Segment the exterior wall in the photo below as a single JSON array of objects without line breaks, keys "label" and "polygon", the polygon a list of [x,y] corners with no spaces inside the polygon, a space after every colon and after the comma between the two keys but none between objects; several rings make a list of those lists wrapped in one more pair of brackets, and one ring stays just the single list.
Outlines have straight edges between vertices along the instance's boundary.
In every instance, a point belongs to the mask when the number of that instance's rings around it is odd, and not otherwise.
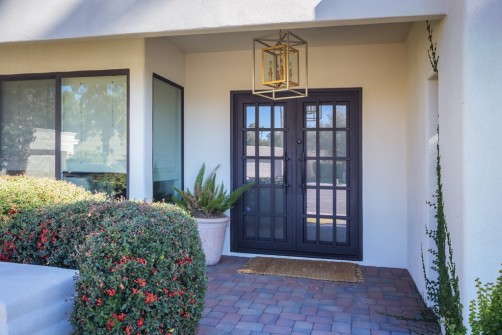
[{"label": "exterior wall", "polygon": [[[435,228],[435,222],[432,211],[426,201],[434,201],[432,196],[436,189],[435,184],[436,179],[435,166],[436,158],[435,141],[430,141],[435,133],[437,121],[437,100],[434,95],[437,91],[434,78],[434,73],[430,65],[427,54],[428,42],[425,22],[415,23],[409,34],[406,43],[406,66],[408,97],[408,113],[406,126],[407,132],[407,205],[408,211],[407,215],[408,233],[407,267],[421,293],[425,293],[425,286],[421,258],[421,248],[423,252],[424,260],[427,269],[431,266],[428,250],[433,245],[426,235],[426,227]],[[432,275],[429,270],[428,275]]]},{"label": "exterior wall", "polygon": [[145,132],[148,136],[145,136],[144,157],[143,163],[144,165],[144,195],[139,199],[146,199],[151,200],[153,194],[152,173],[152,138],[151,134],[152,126],[152,113],[153,107],[152,103],[153,91],[153,72],[181,86],[185,86],[185,54],[170,43],[164,38],[149,38],[145,40],[145,51],[146,69],[144,75],[145,105],[144,113],[145,115]]},{"label": "exterior wall", "polygon": [[[363,264],[383,266],[406,267],[406,184],[406,131],[405,49],[403,44],[309,48],[309,88],[363,87],[363,89],[363,238]],[[218,53],[199,53],[187,54],[186,63],[187,72],[185,98],[185,185],[190,187],[200,166],[204,161],[210,167],[222,164],[218,176],[226,185],[230,185],[230,90],[251,90],[252,63],[250,51]],[[229,254],[229,233],[223,253]]]},{"label": "exterior wall", "polygon": [[118,69],[130,69],[130,125],[129,135],[132,140],[130,142],[129,194],[131,198],[143,199],[146,193],[145,188],[146,182],[145,175],[146,171],[144,164],[139,164],[135,162],[145,162],[145,144],[146,132],[144,115],[146,96],[144,80],[145,64],[145,48],[143,39],[118,39],[120,40],[94,41],[14,45],[0,45],[0,74],[40,73],[97,70]]},{"label": "exterior wall", "polygon": [[[464,221],[463,238],[464,258],[461,270],[461,285],[464,308],[464,316],[466,318],[468,302],[475,297],[474,279],[478,277],[483,281],[495,281],[502,263],[502,253],[500,243],[502,239],[502,207],[499,202],[502,197],[502,186],[500,174],[502,170],[502,139],[500,135],[500,128],[502,124],[502,112],[500,106],[500,97],[502,90],[502,64],[500,57],[502,50],[502,2],[494,0],[477,1],[473,0],[464,0],[463,5],[463,20],[464,43],[463,72],[462,76],[464,81],[462,102],[464,114],[462,128],[464,149],[462,158],[464,193],[463,215]],[[445,39],[453,37],[448,36],[445,28]]]},{"label": "exterior wall", "polygon": [[[498,102],[502,85],[502,64],[498,56],[502,50],[502,27],[499,23],[502,19],[502,4],[494,0],[478,1],[473,0],[455,1],[448,2],[448,16],[435,25],[434,39],[438,46],[439,60],[438,100],[443,189],[445,197],[445,213],[451,235],[455,261],[460,282],[461,297],[464,308],[464,323],[468,325],[468,306],[470,301],[476,298],[475,278],[479,278],[484,282],[495,281],[502,262],[502,255],[500,251],[502,207],[497,204],[502,195],[502,186],[499,175],[502,167],[502,140],[499,135],[502,116]],[[410,33],[407,43],[407,65],[410,114],[408,120],[408,268],[420,290],[424,291],[423,276],[419,256],[419,247],[422,242],[425,251],[428,242],[425,236],[424,227],[427,222],[427,212],[423,204],[430,194],[424,189],[427,184],[427,100],[429,96],[426,88],[431,70],[427,60],[427,34],[424,23],[416,23]]]}]

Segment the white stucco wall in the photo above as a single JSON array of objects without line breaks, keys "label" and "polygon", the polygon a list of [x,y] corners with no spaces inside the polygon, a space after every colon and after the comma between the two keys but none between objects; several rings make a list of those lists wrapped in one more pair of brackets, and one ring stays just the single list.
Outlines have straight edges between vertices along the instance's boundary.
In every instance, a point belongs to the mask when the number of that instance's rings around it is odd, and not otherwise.
[{"label": "white stucco wall", "polygon": [[[419,292],[425,293],[424,275],[422,267],[421,250],[423,250],[424,262],[429,270],[430,260],[428,249],[432,247],[432,242],[426,235],[426,226],[430,229],[436,228],[433,216],[433,210],[427,205],[427,201],[435,201],[432,196],[435,191],[436,180],[435,167],[436,158],[434,149],[435,142],[429,143],[435,132],[437,121],[437,95],[437,82],[427,56],[428,44],[426,26],[424,22],[415,23],[407,38],[406,45],[406,70],[408,94],[408,112],[406,125],[407,133],[407,218],[408,232],[407,267],[417,286]],[[428,271],[428,276],[433,276],[432,272]]]},{"label": "white stucco wall", "polygon": [[146,107],[145,76],[145,44],[144,39],[118,39],[116,40],[87,41],[75,42],[10,45],[0,45],[0,74],[6,75],[11,74],[60,72],[117,69],[130,69],[130,97],[130,140],[129,194],[131,198],[143,199],[147,193],[145,189],[147,172],[145,163],[148,151],[145,143],[146,133],[146,123],[144,111]]},{"label": "white stucco wall", "polygon": [[[498,275],[502,260],[500,245],[502,238],[502,226],[500,222],[502,207],[497,204],[502,196],[502,185],[499,174],[502,168],[502,140],[499,135],[502,118],[498,102],[502,88],[502,63],[499,56],[502,51],[502,3],[494,0],[478,1],[473,0],[455,1],[448,1],[448,16],[435,24],[434,40],[438,43],[439,63],[438,98],[443,189],[445,198],[445,212],[449,230],[451,234],[454,256],[460,283],[461,298],[464,309],[464,324],[468,326],[468,306],[470,301],[476,298],[475,278],[480,278],[483,282],[494,281]],[[424,141],[427,137],[428,81],[431,71],[425,52],[428,46],[425,25],[417,22],[411,31],[407,41],[407,65],[410,113],[408,121],[408,219],[408,268],[419,288],[423,292],[423,278],[418,249],[421,243],[430,243],[423,232],[427,219],[427,212],[423,207],[423,196],[429,196],[424,188],[427,184],[427,160]]]},{"label": "white stucco wall", "polygon": [[[461,270],[461,284],[464,306],[468,306],[468,301],[475,298],[474,280],[478,277],[484,282],[496,280],[502,261],[502,207],[499,202],[502,197],[502,184],[500,174],[502,170],[502,140],[500,133],[502,122],[502,109],[500,105],[500,98],[502,90],[502,62],[500,56],[502,52],[502,2],[495,0],[476,1],[472,0],[464,0],[463,27],[465,42],[462,46],[465,54],[463,58],[463,75],[464,85],[462,89],[463,121],[461,130],[464,135],[462,156],[464,193],[463,215],[464,227],[462,234],[464,247],[463,262]],[[452,38],[450,35],[443,38]]]},{"label": "white stucco wall", "polygon": [[[406,184],[406,130],[405,48],[402,44],[309,48],[309,87],[315,88],[363,87],[363,227],[364,264],[399,267],[406,267]],[[219,53],[199,53],[187,54],[186,61],[185,122],[185,183],[190,186],[202,162],[206,162],[210,167],[221,164],[219,175],[226,185],[230,185],[230,90],[251,90],[251,51]],[[223,252],[229,254],[229,233]]]}]

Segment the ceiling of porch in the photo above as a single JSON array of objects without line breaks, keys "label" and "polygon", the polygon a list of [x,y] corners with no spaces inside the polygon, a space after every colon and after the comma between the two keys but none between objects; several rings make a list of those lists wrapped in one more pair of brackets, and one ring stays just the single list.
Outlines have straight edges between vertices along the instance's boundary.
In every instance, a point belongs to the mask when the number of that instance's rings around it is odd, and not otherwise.
[{"label": "ceiling of porch", "polygon": [[[291,31],[308,41],[310,47],[341,45],[379,44],[398,43],[404,43],[413,23],[409,22],[399,23],[375,24],[307,28],[291,29]],[[278,30],[266,30],[262,31],[228,32],[222,33],[200,34],[164,37],[183,51],[187,53],[227,51],[248,50],[252,48],[252,39],[256,37],[278,32]]]}]

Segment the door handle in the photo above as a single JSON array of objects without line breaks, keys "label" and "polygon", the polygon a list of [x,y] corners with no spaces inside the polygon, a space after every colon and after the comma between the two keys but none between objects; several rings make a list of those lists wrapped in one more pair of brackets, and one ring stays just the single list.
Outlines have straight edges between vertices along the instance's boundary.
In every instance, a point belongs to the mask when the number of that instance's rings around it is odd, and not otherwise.
[{"label": "door handle", "polygon": [[284,168],[283,175],[283,183],[284,193],[287,193],[287,188],[291,186],[290,185],[288,182],[288,161],[291,159],[287,156],[287,152],[284,153],[283,162]]},{"label": "door handle", "polygon": [[301,183],[299,186],[302,190],[303,195],[304,194],[306,189],[306,179],[305,181],[306,175],[305,177],[306,171],[306,158],[304,150],[301,155],[301,158],[297,159],[299,160],[301,165],[300,169],[301,173]]}]

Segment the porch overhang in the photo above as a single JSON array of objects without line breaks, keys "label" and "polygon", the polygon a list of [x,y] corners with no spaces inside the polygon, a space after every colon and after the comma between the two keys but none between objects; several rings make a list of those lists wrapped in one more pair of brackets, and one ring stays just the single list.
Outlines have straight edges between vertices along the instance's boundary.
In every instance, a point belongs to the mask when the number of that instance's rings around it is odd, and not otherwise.
[{"label": "porch overhang", "polygon": [[182,0],[164,1],[112,0],[104,2],[100,0],[71,0],[63,2],[50,0],[40,0],[36,2],[25,0],[5,0],[0,3],[0,43],[31,42],[70,39],[128,36],[149,37],[215,33],[220,32],[234,32],[301,28],[405,22],[438,19],[447,14],[446,0],[381,0],[377,2],[373,0],[359,0],[355,6],[353,0],[304,0],[248,1],[216,0],[209,2],[203,0],[189,1]]}]

